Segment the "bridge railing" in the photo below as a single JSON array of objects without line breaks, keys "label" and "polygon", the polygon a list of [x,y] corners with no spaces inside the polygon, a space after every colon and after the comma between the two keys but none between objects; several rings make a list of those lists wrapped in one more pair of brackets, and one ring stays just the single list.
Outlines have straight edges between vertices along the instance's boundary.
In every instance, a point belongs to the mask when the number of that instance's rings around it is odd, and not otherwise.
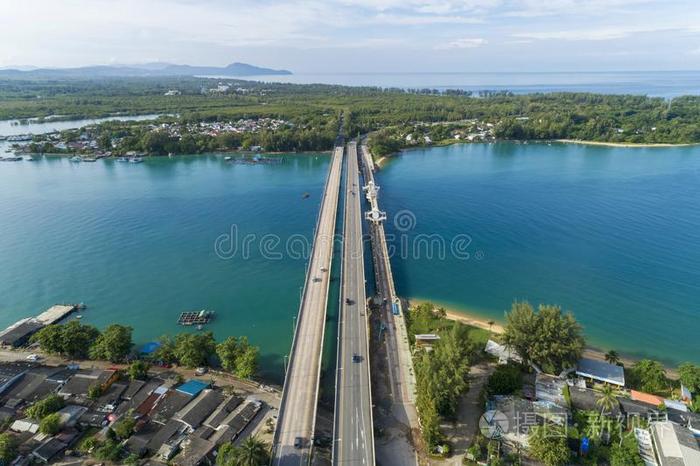
[{"label": "bridge railing", "polygon": [[328,187],[333,170],[335,157],[338,147],[334,147],[332,154],[328,172],[325,179],[323,192],[313,232],[314,239],[312,245],[307,264],[305,278],[296,321],[291,348],[287,365],[285,368],[285,374],[278,418],[273,441],[273,460],[278,446],[280,431],[285,412],[286,400],[288,396],[288,374],[293,362],[293,356],[295,352],[297,344],[297,336],[300,322],[302,317],[301,312],[306,299],[306,295],[311,268],[317,244],[316,237],[322,216]]}]

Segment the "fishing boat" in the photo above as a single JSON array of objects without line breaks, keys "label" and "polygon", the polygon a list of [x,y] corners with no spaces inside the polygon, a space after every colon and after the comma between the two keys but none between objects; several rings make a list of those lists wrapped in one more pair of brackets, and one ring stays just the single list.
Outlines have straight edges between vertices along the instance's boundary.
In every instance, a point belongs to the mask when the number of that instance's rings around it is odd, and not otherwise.
[{"label": "fishing boat", "polygon": [[141,163],[143,162],[143,158],[139,157],[133,157],[129,159],[129,163]]},{"label": "fishing boat", "polygon": [[310,194],[307,192],[305,192],[302,197],[304,198],[302,199],[306,199],[310,197]]},{"label": "fishing boat", "polygon": [[34,161],[36,160],[33,156],[29,155],[25,155],[23,158],[24,161]]},{"label": "fishing boat", "polygon": [[117,162],[125,163],[129,162],[129,159],[125,157],[119,157],[117,160]]},{"label": "fishing boat", "polygon": [[233,157],[231,156],[226,156],[224,157],[224,161],[230,162],[229,161],[233,160]]},{"label": "fishing boat", "polygon": [[70,160],[72,162],[81,162],[84,160],[81,157],[76,155],[76,156],[71,157]]},{"label": "fishing boat", "polygon": [[97,160],[96,158],[92,157],[85,157],[84,159],[83,157],[83,162],[96,162]]}]

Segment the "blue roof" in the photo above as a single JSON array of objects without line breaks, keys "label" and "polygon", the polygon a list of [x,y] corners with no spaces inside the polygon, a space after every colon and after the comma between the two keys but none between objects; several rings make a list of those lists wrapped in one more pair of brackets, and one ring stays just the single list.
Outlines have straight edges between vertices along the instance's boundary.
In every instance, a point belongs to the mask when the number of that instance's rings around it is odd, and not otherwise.
[{"label": "blue roof", "polygon": [[197,380],[192,379],[183,384],[176,389],[178,392],[186,394],[192,396],[197,396],[200,392],[209,387],[208,383]]},{"label": "blue roof", "polygon": [[158,342],[151,342],[144,344],[140,349],[140,353],[143,354],[152,354],[162,345]]}]

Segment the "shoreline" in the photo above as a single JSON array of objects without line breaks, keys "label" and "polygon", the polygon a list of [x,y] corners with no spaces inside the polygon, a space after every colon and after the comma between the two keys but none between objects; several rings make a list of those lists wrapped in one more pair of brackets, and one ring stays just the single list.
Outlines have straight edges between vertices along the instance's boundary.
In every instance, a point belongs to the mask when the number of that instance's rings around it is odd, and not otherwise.
[{"label": "shoreline", "polygon": [[[504,329],[502,324],[495,319],[490,319],[476,314],[472,312],[442,307],[446,312],[446,318],[467,325],[490,331],[497,335],[503,333]],[[585,346],[583,354],[584,357],[600,361],[605,361],[605,357],[606,351],[590,346]],[[621,363],[627,368],[632,366],[641,359],[629,356],[619,353]],[[668,366],[662,362],[666,373],[669,378],[678,379],[678,374],[676,368]],[[422,304],[429,303],[429,301],[418,299],[408,299],[409,305],[414,304]],[[443,306],[434,303],[436,309]],[[493,320],[494,324],[489,326],[489,320]]]},{"label": "shoreline", "polygon": [[560,143],[584,145],[610,147],[633,148],[659,148],[682,147],[698,146],[700,143],[680,143],[676,144],[672,143],[635,143],[615,142],[593,141],[570,139],[558,139],[553,140]]}]

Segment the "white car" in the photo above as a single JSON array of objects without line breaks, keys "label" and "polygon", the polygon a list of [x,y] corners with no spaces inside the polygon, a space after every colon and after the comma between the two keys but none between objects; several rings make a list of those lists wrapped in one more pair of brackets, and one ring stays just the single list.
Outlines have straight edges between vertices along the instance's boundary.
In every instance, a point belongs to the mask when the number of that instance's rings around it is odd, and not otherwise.
[{"label": "white car", "polygon": [[36,354],[31,354],[26,357],[26,359],[29,361],[35,362],[40,360],[42,358],[38,355]]}]

